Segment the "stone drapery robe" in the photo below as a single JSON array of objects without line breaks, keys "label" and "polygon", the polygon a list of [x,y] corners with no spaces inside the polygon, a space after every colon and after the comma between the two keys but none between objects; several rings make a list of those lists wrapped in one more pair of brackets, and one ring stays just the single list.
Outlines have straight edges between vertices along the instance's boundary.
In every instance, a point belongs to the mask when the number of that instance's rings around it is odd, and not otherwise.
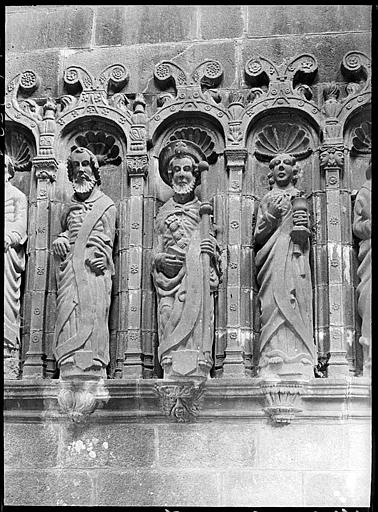
[{"label": "stone drapery robe", "polygon": [[367,180],[358,192],[355,203],[354,212],[353,233],[360,239],[358,256],[359,264],[357,272],[359,283],[357,287],[358,311],[362,321],[361,326],[361,336],[359,341],[364,348],[364,363],[370,363],[371,353],[371,180]]},{"label": "stone drapery robe", "polygon": [[27,238],[27,198],[22,192],[8,181],[5,185],[5,236],[11,239],[12,244],[4,254],[4,350],[6,355],[10,355],[19,348],[20,340],[20,290],[22,273],[25,269],[25,242]]},{"label": "stone drapery robe", "polygon": [[[64,231],[59,236],[66,238],[70,244],[70,250],[66,257],[60,264],[57,277],[58,292],[57,297],[57,319],[55,333],[54,354],[60,366],[69,363],[83,372],[92,368],[105,368],[109,362],[109,340],[108,319],[111,296],[111,276],[115,273],[112,258],[112,251],[115,232],[116,209],[113,201],[96,187],[89,198],[84,201],[78,201],[74,196],[62,215],[62,227]],[[100,255],[105,257],[106,270],[102,273],[93,271],[88,264],[89,260]]]},{"label": "stone drapery robe", "polygon": [[[200,230],[200,218],[199,211],[201,203],[197,198],[185,204],[179,204],[172,198],[161,207],[156,221],[157,241],[154,252],[153,277],[158,297],[159,360],[163,359],[176,351],[184,349],[197,350],[211,365],[211,346],[202,346],[202,311],[204,299],[203,294],[203,269],[200,246],[201,241]],[[159,253],[178,254],[185,255],[185,262],[179,271],[175,274],[160,268],[156,263]],[[210,267],[210,292],[213,293],[217,288],[219,283],[217,262],[211,262]],[[213,319],[214,305],[213,298],[210,298],[210,314]]]},{"label": "stone drapery robe", "polygon": [[259,286],[259,297],[261,309],[260,358],[259,367],[261,376],[268,376],[272,374],[271,364],[282,362],[282,369],[277,363],[277,370],[290,373],[290,367],[299,369],[302,374],[313,377],[313,367],[315,363],[315,348],[312,331],[313,320],[312,315],[312,291],[309,261],[309,243],[304,247],[299,256],[293,253],[295,248],[290,235],[293,227],[292,212],[292,206],[287,210],[280,219],[276,219],[268,210],[268,204],[274,195],[287,194],[291,199],[299,195],[299,190],[293,187],[287,190],[273,189],[264,196],[259,207],[255,232],[255,236],[259,249],[256,255],[257,279]]}]

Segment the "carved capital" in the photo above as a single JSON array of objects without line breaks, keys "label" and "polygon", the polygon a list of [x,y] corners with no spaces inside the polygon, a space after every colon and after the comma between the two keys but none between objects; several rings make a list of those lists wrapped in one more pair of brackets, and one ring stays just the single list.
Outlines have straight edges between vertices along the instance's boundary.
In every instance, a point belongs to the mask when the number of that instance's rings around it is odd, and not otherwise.
[{"label": "carved capital", "polygon": [[166,382],[162,381],[155,384],[154,389],[160,400],[161,409],[166,416],[169,416],[176,421],[180,423],[193,421],[199,415],[200,409],[204,394],[205,388],[204,382],[199,382],[201,383],[191,381],[183,382]]},{"label": "carved capital", "polygon": [[146,178],[148,171],[148,158],[146,154],[141,155],[128,155],[126,159],[127,161],[127,169],[129,177],[142,177]]},{"label": "carved capital", "polygon": [[229,170],[236,167],[241,168],[244,172],[245,168],[245,165],[248,154],[247,148],[240,148],[236,149],[232,148],[226,148],[225,153],[228,171]]},{"label": "carved capital", "polygon": [[58,166],[58,161],[54,158],[44,158],[39,156],[33,159],[33,166],[35,171],[35,175],[38,180],[50,180],[51,182],[56,180],[56,174]]},{"label": "carved capital", "polygon": [[346,149],[342,143],[334,144],[335,145],[327,144],[324,145],[319,148],[319,153],[320,165],[321,169],[325,171],[330,169],[334,170],[338,170],[342,173],[344,166],[344,153],[345,149]]},{"label": "carved capital", "polygon": [[264,410],[275,424],[281,425],[290,423],[297,413],[301,411],[301,409],[295,406],[298,398],[301,395],[303,383],[299,382],[271,381],[262,381],[260,385],[261,394],[264,396],[266,404]]}]

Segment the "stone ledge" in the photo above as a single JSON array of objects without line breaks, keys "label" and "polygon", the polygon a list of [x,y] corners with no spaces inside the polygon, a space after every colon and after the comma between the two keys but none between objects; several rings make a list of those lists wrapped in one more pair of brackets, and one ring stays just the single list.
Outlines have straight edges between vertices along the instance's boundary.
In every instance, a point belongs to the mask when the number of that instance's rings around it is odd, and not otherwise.
[{"label": "stone ledge", "polygon": [[[371,417],[370,383],[367,379],[350,377],[343,379],[315,379],[303,385],[302,392],[297,404],[299,411],[292,421],[331,419],[367,419]],[[155,379],[139,380],[104,380],[105,399],[102,406],[89,416],[89,422],[116,421],[153,422],[172,421],[164,416],[154,388],[155,384],[163,381]],[[259,379],[239,378],[211,379],[206,383],[204,397],[197,421],[247,419],[266,419],[264,399],[259,383]],[[14,381],[4,380],[4,420],[17,421],[63,420],[65,416],[60,413],[57,398],[62,386],[60,380],[46,380]]]}]

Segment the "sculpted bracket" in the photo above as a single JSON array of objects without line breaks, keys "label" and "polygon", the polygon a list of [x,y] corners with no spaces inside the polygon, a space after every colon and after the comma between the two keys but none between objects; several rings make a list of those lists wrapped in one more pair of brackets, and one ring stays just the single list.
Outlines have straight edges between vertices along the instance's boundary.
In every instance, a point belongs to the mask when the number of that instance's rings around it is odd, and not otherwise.
[{"label": "sculpted bracket", "polygon": [[190,382],[170,382],[172,383],[160,382],[156,383],[154,389],[159,398],[162,411],[165,415],[170,417],[179,423],[185,423],[194,421],[199,414],[205,391],[205,386],[204,382],[200,383]]}]

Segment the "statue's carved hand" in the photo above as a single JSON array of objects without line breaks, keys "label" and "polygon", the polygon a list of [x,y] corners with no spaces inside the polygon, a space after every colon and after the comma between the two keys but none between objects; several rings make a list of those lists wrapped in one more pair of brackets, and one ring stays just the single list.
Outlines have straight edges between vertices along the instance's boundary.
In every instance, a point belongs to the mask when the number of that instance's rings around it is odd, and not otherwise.
[{"label": "statue's carved hand", "polygon": [[53,252],[57,255],[63,259],[65,258],[68,253],[70,249],[70,245],[68,239],[64,237],[58,237],[53,243]]},{"label": "statue's carved hand", "polygon": [[94,254],[95,258],[87,259],[86,262],[93,272],[97,275],[104,275],[104,273],[106,269],[106,263],[105,256],[100,253],[96,252]]},{"label": "statue's carved hand", "polygon": [[160,253],[157,263],[159,268],[162,270],[167,270],[170,272],[177,273],[181,269],[183,265],[185,260],[185,256],[180,254],[174,255],[166,253]]},{"label": "statue's carved hand", "polygon": [[279,218],[283,216],[288,210],[290,207],[290,200],[287,196],[281,195],[277,196],[274,196],[271,200],[268,206],[268,212],[272,214],[274,217]]},{"label": "statue's carved hand", "polygon": [[202,253],[206,253],[213,257],[217,256],[216,255],[216,247],[214,239],[210,238],[206,238],[202,240],[200,245]]},{"label": "statue's carved hand", "polygon": [[4,252],[7,252],[9,248],[11,245],[11,240],[9,236],[7,235],[6,234],[4,241]]}]

